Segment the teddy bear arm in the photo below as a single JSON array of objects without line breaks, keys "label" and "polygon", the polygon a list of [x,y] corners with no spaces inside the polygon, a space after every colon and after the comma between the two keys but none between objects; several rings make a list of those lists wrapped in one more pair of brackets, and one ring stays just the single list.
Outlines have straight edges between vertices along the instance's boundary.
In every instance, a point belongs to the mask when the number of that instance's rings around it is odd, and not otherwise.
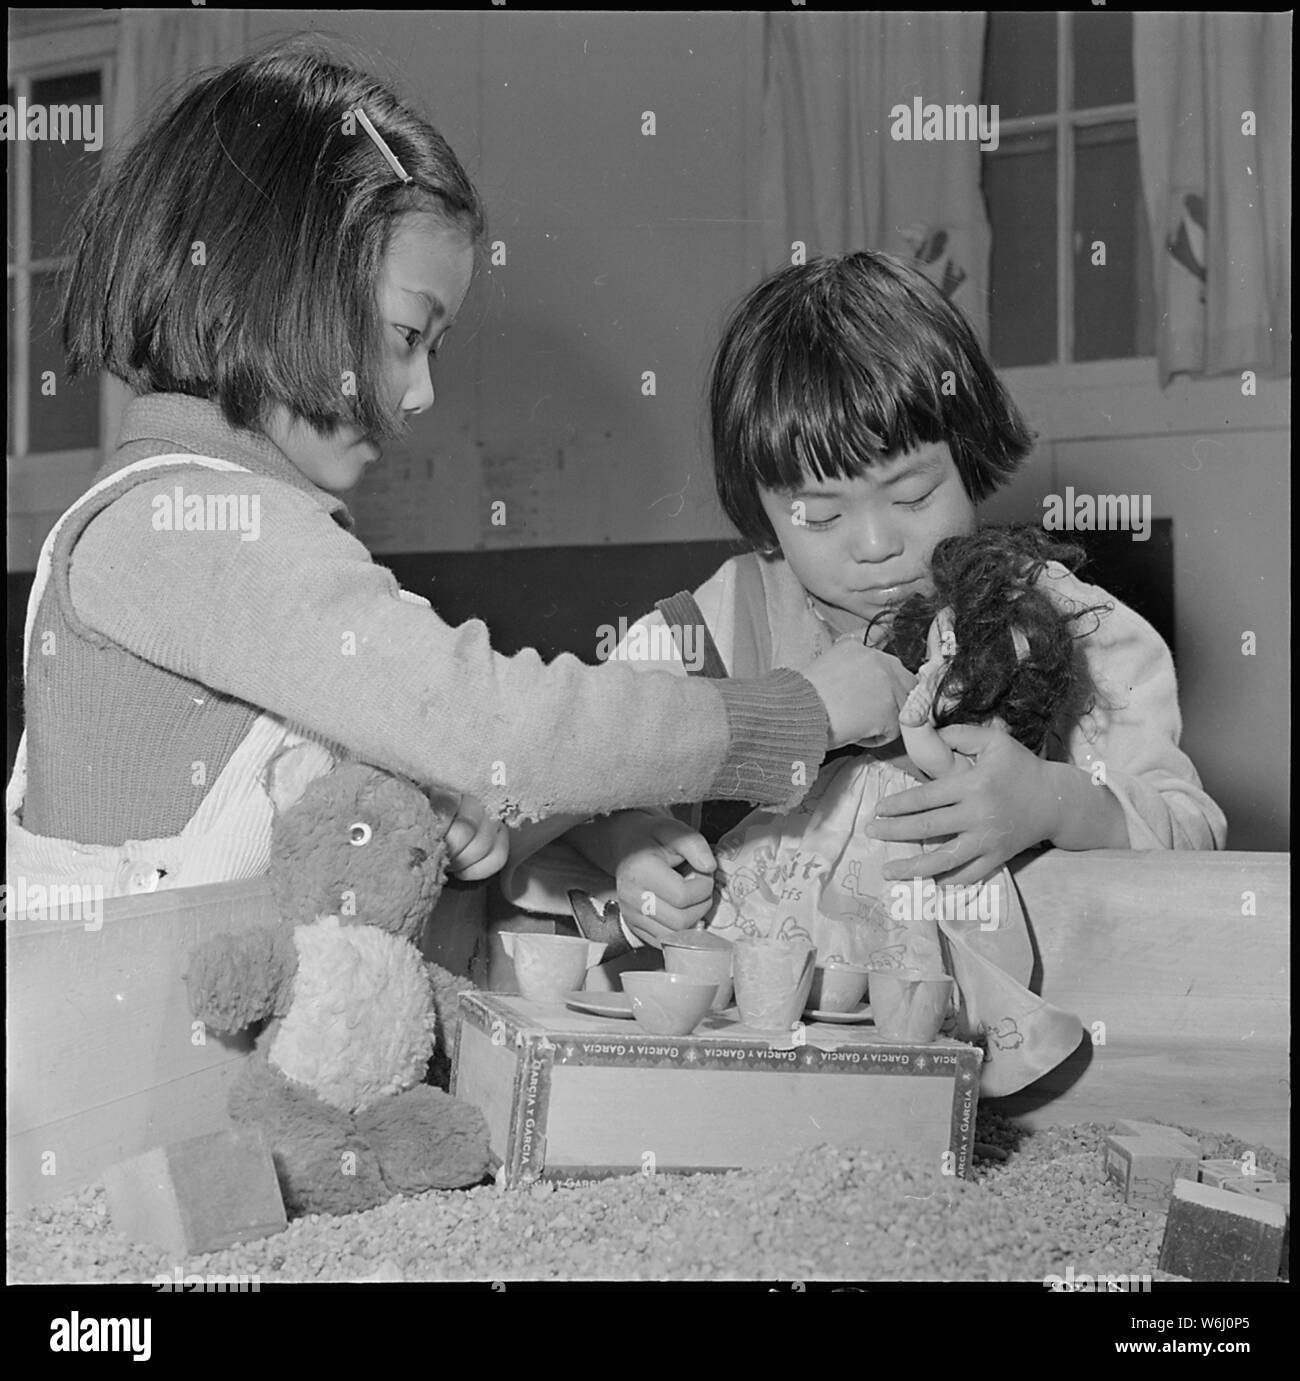
[{"label": "teddy bear arm", "polygon": [[462,992],[476,991],[476,985],[467,978],[453,974],[433,961],[426,961],[425,967],[431,982],[439,1029],[453,1035],[459,1020],[459,997]]},{"label": "teddy bear arm", "polygon": [[448,1088],[460,1019],[459,1000],[461,992],[476,991],[476,985],[467,978],[455,975],[432,961],[426,961],[426,971],[430,979],[436,1015],[435,1042],[430,1069],[431,1082],[443,1089]]},{"label": "teddy bear arm", "polygon": [[285,926],[263,926],[252,930],[215,935],[197,945],[191,953],[186,979],[193,1014],[218,1031],[235,1032],[269,1017],[283,1015],[287,1011],[297,966],[297,957],[291,929]]}]

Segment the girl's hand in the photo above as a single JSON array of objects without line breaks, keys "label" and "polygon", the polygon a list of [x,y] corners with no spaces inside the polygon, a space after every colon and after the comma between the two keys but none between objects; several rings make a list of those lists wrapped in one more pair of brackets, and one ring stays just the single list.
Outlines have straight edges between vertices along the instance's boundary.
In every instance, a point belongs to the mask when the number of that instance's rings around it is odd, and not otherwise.
[{"label": "girl's hand", "polygon": [[899,711],[917,679],[895,656],[864,646],[856,634],[839,639],[828,651],[800,671],[813,684],[826,708],[830,726],[829,745],[833,749],[852,742],[871,747],[893,742],[899,735]]},{"label": "girl's hand", "polygon": [[1086,784],[1086,775],[1067,765],[1044,762],[1014,739],[1000,723],[988,726],[952,725],[938,732],[945,744],[973,761],[968,770],[954,770],[948,775],[882,800],[867,832],[870,837],[890,841],[948,839],[942,847],[893,862],[882,871],[885,880],[937,877],[945,884],[964,885],[980,882],[1020,852],[1058,834],[1062,806],[1056,769],[1065,766]]},{"label": "girl's hand", "polygon": [[463,881],[478,881],[494,875],[505,865],[508,855],[509,833],[501,821],[487,817],[483,807],[476,798],[467,795],[462,797],[457,813],[445,836],[448,871]]},{"label": "girl's hand", "polygon": [[[672,934],[690,928],[705,918],[713,901],[715,860],[705,838],[681,822],[671,817],[641,816],[640,839],[630,840],[614,872],[619,907],[627,927],[641,940],[658,948]],[[684,864],[686,873],[677,870]]]}]

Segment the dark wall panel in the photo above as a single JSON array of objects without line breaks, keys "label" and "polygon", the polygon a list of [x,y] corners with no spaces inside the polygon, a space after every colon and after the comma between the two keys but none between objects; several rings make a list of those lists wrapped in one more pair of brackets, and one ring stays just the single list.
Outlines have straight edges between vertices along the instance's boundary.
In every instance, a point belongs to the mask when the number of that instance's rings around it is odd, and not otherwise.
[{"label": "dark wall panel", "polygon": [[[596,660],[597,628],[625,616],[629,623],[650,611],[656,600],[700,584],[740,547],[723,541],[682,544],[614,545],[479,552],[389,555],[378,558],[393,571],[403,587],[428,598],[443,619],[454,625],[471,618],[481,618],[492,631],[494,648],[506,655],[532,645],[548,660],[567,651],[590,663]],[[1128,534],[1073,534],[1090,553],[1090,565],[1081,573],[1142,613],[1174,648],[1172,528],[1169,519],[1156,519],[1148,542],[1133,542]],[[7,582],[7,774],[11,771],[21,726],[23,628],[32,575],[10,573]]]}]

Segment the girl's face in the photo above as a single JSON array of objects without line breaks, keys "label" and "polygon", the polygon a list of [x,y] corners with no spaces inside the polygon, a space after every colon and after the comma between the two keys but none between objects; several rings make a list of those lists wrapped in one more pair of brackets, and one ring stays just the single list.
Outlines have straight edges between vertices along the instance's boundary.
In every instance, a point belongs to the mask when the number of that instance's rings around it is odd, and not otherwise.
[{"label": "girl's face", "polygon": [[821,481],[811,477],[796,491],[760,490],[760,499],[791,569],[806,590],[824,606],[865,622],[915,593],[931,593],[929,562],[935,546],[945,537],[969,533],[975,528],[975,511],[946,443],[939,441],[897,455],[855,478]]},{"label": "girl's face", "polygon": [[[464,233],[428,215],[411,214],[401,219],[381,269],[378,298],[384,342],[385,401],[392,410],[414,415],[430,409],[435,400],[430,363],[460,309],[470,285],[474,259],[472,247]],[[315,485],[333,494],[346,493],[358,483],[367,465],[381,458],[380,446],[353,424],[342,424],[331,437],[323,435],[281,407],[266,425],[267,435]]]}]

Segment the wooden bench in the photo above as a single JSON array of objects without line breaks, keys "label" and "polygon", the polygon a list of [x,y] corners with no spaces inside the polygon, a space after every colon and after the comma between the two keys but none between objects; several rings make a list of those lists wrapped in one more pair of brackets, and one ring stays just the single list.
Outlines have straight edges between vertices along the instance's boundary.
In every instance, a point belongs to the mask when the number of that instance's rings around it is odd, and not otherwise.
[{"label": "wooden bench", "polygon": [[[1026,1092],[992,1105],[1035,1124],[1140,1117],[1224,1131],[1289,1154],[1289,857],[1282,854],[1096,853],[1082,856],[1049,851],[1015,869],[1039,949],[1043,995],[1078,1014],[1092,1035],[1074,1056]],[[8,1154],[10,1207],[58,1198],[96,1180],[106,1167],[146,1149],[225,1127],[227,1088],[247,1047],[213,1041],[196,1046],[182,973],[186,952],[200,936],[273,920],[268,886],[262,879],[106,901],[98,930],[67,913],[37,921],[19,916],[8,925]],[[424,952],[455,969],[468,961],[484,924],[483,888],[448,889],[432,923]]]},{"label": "wooden bench", "polygon": [[1080,1017],[1088,1037],[1076,1054],[1026,1091],[989,1105],[1034,1125],[1136,1117],[1227,1132],[1289,1154],[1290,855],[1277,853],[1212,853],[1100,851],[1082,855],[1048,851],[1013,869],[1039,950],[1042,995]]}]

